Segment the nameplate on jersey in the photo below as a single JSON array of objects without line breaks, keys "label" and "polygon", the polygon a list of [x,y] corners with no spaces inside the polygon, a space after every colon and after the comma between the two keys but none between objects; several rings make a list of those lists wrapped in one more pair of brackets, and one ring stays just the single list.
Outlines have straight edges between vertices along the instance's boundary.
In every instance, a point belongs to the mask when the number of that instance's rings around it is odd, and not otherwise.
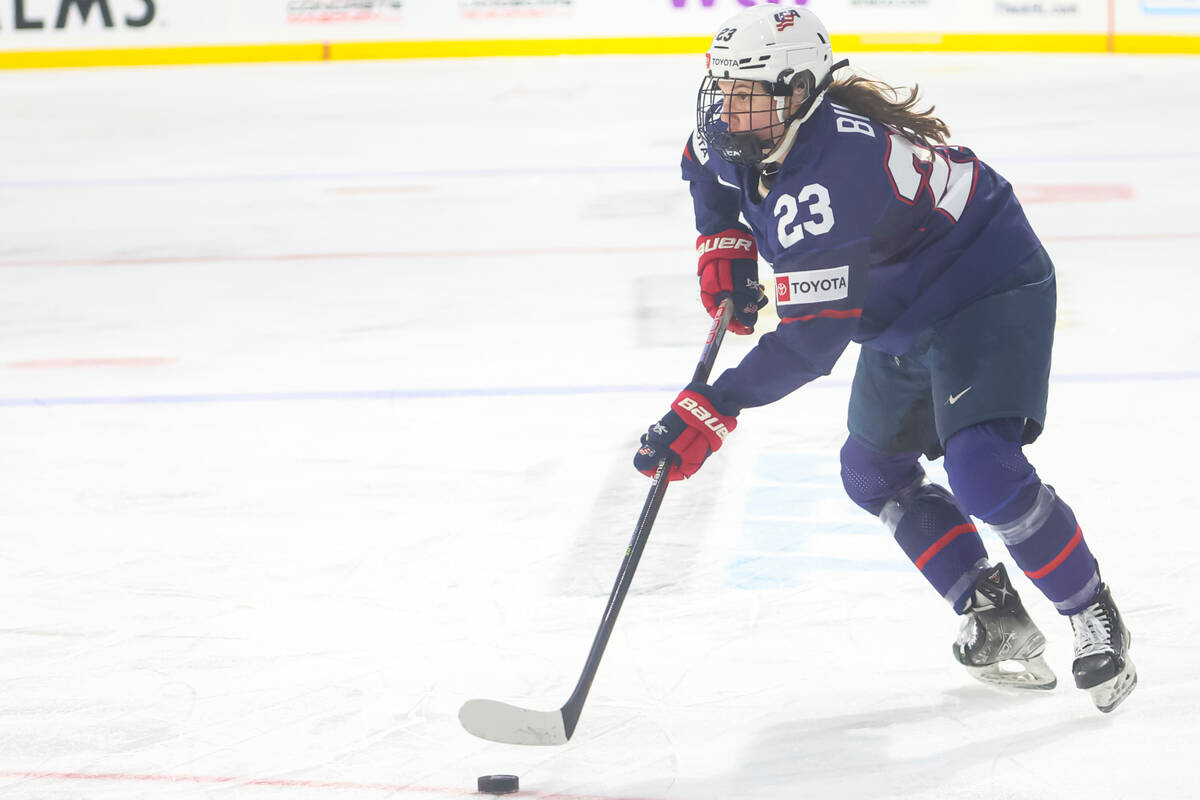
[{"label": "nameplate on jersey", "polygon": [[833,301],[848,298],[849,265],[831,268],[775,274],[777,304],[807,304]]},{"label": "nameplate on jersey", "polygon": [[691,138],[692,149],[696,157],[700,164],[706,164],[709,159],[709,152],[707,143],[699,132],[694,132]]}]

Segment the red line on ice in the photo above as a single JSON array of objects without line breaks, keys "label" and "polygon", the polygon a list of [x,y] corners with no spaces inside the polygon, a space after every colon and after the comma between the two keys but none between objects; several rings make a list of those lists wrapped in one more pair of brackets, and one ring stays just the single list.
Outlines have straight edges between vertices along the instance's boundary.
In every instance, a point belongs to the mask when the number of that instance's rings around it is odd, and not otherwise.
[{"label": "red line on ice", "polygon": [[63,358],[8,362],[5,366],[12,368],[56,368],[117,366],[124,367],[139,367],[156,366],[173,363],[174,359],[162,357],[117,357],[113,358]]},{"label": "red line on ice", "polygon": [[[528,248],[472,250],[406,250],[402,251],[290,253],[196,256],[179,256],[140,258],[91,258],[35,260],[0,262],[0,268],[96,266],[121,266],[229,263],[260,261],[280,262],[409,259],[490,259],[499,257],[571,256],[653,253],[692,253],[692,248],[685,243],[680,244],[615,247],[585,246],[532,249]],[[1200,232],[1169,232],[1163,233],[1052,235],[1042,236],[1043,241],[1078,242],[1104,242],[1200,239]]]},{"label": "red line on ice", "polygon": [[1021,204],[1053,203],[1083,203],[1106,202],[1134,199],[1135,193],[1132,185],[1122,184],[1079,184],[1045,185],[1040,184],[1014,187]]},{"label": "red line on ice", "polygon": [[[473,787],[426,786],[346,781],[330,781],[219,776],[153,774],[131,773],[40,772],[36,771],[0,770],[0,778],[53,781],[75,781],[119,783],[125,782],[226,785],[272,788],[355,790],[377,792],[438,794],[463,796],[477,794]],[[522,789],[519,796],[544,800],[651,800],[648,798],[625,798],[605,795],[543,794]]]}]

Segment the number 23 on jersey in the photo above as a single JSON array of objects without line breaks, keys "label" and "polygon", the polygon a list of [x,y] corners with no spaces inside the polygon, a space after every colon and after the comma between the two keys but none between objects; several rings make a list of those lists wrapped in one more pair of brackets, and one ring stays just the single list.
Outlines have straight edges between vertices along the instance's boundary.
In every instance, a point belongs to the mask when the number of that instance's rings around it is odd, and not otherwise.
[{"label": "number 23 on jersey", "polygon": [[[780,244],[785,248],[789,247],[803,239],[806,232],[811,235],[819,235],[827,233],[834,227],[835,221],[828,190],[822,184],[807,184],[795,195],[783,194],[777,199],[774,209],[774,214],[778,220],[777,234]],[[802,208],[806,213],[806,217],[797,222],[797,218]]]}]

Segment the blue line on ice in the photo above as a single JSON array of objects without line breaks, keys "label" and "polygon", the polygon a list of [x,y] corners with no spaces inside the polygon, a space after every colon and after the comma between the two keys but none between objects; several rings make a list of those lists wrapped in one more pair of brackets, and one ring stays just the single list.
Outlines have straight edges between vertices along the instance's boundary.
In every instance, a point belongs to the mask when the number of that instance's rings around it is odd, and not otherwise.
[{"label": "blue line on ice", "polygon": [[[312,401],[459,399],[545,396],[570,396],[633,393],[669,393],[681,387],[674,384],[646,385],[537,386],[436,388],[422,389],[347,390],[170,394],[0,398],[0,407],[151,405],[212,404]],[[1200,371],[1177,372],[1052,374],[1052,383],[1111,383],[1174,382],[1200,380]],[[847,379],[823,379],[811,385],[815,388],[846,388],[851,382]]]},{"label": "blue line on ice", "polygon": [[[474,180],[487,177],[507,178],[555,175],[663,172],[678,173],[677,163],[590,166],[584,165],[540,166],[521,166],[460,170],[431,170],[427,169],[330,173],[311,172],[247,174],[138,176],[133,177],[103,176],[84,178],[35,178],[0,180],[1,188],[50,188],[104,185],[121,186],[180,184],[211,184],[304,181],[328,182],[428,179],[444,180],[457,177]],[[1200,159],[1200,152],[1147,152],[1134,153],[1054,154],[1018,154],[991,156],[989,163],[1047,162],[1067,163],[1166,161],[1177,162]]]}]

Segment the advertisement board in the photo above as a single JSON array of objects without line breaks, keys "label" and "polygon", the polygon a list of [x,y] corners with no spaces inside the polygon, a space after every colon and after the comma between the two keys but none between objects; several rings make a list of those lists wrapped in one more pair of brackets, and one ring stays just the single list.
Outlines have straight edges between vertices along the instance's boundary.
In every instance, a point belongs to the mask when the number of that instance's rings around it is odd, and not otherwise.
[{"label": "advertisement board", "polygon": [[[824,20],[840,50],[1035,50],[1090,51],[1144,47],[1153,51],[1154,37],[1181,52],[1200,52],[1200,0],[795,0],[0,0],[0,53],[193,48],[177,60],[271,60],[337,58],[539,54],[550,53],[703,52],[708,37],[728,17],[753,4],[811,8]],[[100,59],[77,52],[76,63],[160,63],[172,60],[166,52],[147,55],[145,62]],[[0,59],[0,66],[44,66],[46,59]]]},{"label": "advertisement board", "polygon": [[1200,34],[1200,0],[1136,0],[1136,2],[1123,2],[1117,7],[1114,22],[1118,33],[1141,36],[1162,34],[1175,36]]},{"label": "advertisement board", "polygon": [[0,0],[0,50],[93,47],[151,47],[177,43],[221,41],[220,36],[237,30],[239,5],[245,0],[205,0],[199,3],[186,0]]}]

